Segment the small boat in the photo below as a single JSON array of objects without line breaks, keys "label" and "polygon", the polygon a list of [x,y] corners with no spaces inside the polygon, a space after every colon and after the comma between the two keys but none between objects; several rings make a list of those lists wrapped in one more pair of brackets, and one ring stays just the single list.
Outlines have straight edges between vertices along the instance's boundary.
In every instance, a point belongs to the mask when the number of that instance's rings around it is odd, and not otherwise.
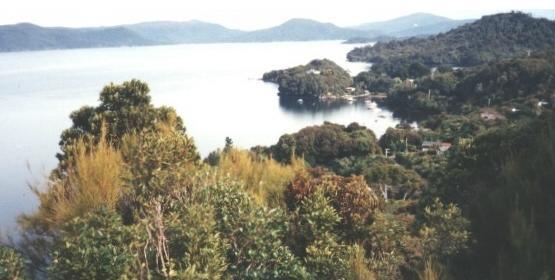
[{"label": "small boat", "polygon": [[304,101],[302,100],[304,99],[298,99],[297,102],[298,104],[302,105]]},{"label": "small boat", "polygon": [[371,101],[367,101],[366,104],[367,109],[372,110],[377,108],[378,107],[376,102]]}]

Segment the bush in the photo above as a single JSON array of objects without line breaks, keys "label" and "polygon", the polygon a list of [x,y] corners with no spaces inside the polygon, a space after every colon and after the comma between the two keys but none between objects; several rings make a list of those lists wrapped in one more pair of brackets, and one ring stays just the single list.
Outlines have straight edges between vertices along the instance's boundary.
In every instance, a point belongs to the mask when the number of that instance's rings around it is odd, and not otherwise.
[{"label": "bush", "polygon": [[215,211],[216,225],[218,230],[229,243],[228,259],[229,265],[227,273],[240,279],[305,279],[308,275],[300,260],[293,255],[287,246],[283,243],[287,229],[286,217],[280,209],[269,209],[255,204],[246,192],[239,187],[227,184],[229,185],[216,185],[203,190],[203,199],[212,206]]},{"label": "bush", "polygon": [[12,280],[16,280],[25,279],[24,268],[25,270],[25,264],[24,260],[20,254],[13,249],[3,245],[0,245],[0,279]]},{"label": "bush", "polygon": [[127,279],[132,273],[136,258],[131,246],[136,235],[132,228],[123,225],[119,216],[111,210],[102,208],[81,217],[76,217],[63,228],[53,247],[51,264],[48,268],[48,279]]},{"label": "bush", "polygon": [[294,210],[300,207],[303,200],[309,198],[318,191],[322,191],[325,197],[329,200],[331,205],[339,215],[341,219],[338,228],[348,239],[355,239],[359,237],[359,230],[364,224],[368,223],[373,213],[381,207],[381,200],[368,186],[362,177],[343,177],[324,173],[318,170],[313,170],[311,174],[305,172],[301,172],[286,189],[285,197],[287,205],[290,210]]},{"label": "bush", "polygon": [[294,178],[295,174],[304,168],[304,160],[299,158],[293,158],[290,160],[291,164],[282,164],[270,158],[260,158],[251,152],[234,149],[228,151],[219,155],[219,162],[217,166],[220,173],[225,174],[244,183],[247,191],[250,193],[255,201],[270,206],[277,207],[283,205],[283,195],[286,185]]},{"label": "bush", "polygon": [[176,264],[176,273],[178,278],[193,279],[221,279],[227,268],[226,252],[229,248],[216,229],[216,223],[214,219],[214,211],[210,206],[199,204],[191,204],[187,205],[182,205],[179,210],[169,215],[166,219],[166,236],[168,240],[169,254]]},{"label": "bush", "polygon": [[120,209],[127,215],[135,215],[142,216],[146,205],[153,200],[158,200],[165,209],[171,205],[172,201],[182,193],[188,191],[189,180],[200,164],[200,158],[196,150],[193,140],[181,131],[170,129],[157,132],[148,132],[126,135],[122,142],[121,149],[125,163],[129,171],[125,177],[125,195]]},{"label": "bush", "polygon": [[55,230],[60,226],[72,219],[83,215],[98,208],[114,209],[121,195],[123,184],[122,177],[125,172],[121,153],[103,140],[94,145],[81,140],[76,142],[75,148],[66,168],[65,176],[61,177],[53,176],[46,191],[35,190],[40,202],[37,213],[22,218],[23,224],[25,228],[33,227],[37,229],[50,230]]},{"label": "bush", "polygon": [[459,208],[453,204],[444,205],[440,200],[436,198],[431,205],[425,207],[423,215],[424,224],[420,228],[419,232],[423,248],[425,252],[425,256],[429,258],[442,259],[444,260],[458,253],[467,248],[470,238],[470,234],[468,230],[469,226],[469,221],[463,217]]}]

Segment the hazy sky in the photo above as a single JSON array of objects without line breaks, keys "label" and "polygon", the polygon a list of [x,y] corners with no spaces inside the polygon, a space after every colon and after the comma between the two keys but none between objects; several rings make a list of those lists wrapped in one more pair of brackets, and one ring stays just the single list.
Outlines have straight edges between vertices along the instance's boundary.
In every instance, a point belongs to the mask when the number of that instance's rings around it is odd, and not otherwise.
[{"label": "hazy sky", "polygon": [[86,26],[115,25],[119,24],[158,20],[170,20],[181,21],[195,19],[223,24],[228,27],[248,30],[272,26],[291,18],[299,17],[334,23],[341,26],[353,25],[365,22],[388,19],[416,12],[428,12],[455,18],[474,18],[486,14],[503,11],[530,9],[555,9],[555,0],[499,0],[495,1],[477,0],[450,1],[446,0],[384,0],[380,1],[362,0],[318,0],[275,0],[271,1],[259,0],[146,0],[1,0],[0,24],[11,24],[21,22],[31,22],[47,26],[71,26],[75,27]]}]

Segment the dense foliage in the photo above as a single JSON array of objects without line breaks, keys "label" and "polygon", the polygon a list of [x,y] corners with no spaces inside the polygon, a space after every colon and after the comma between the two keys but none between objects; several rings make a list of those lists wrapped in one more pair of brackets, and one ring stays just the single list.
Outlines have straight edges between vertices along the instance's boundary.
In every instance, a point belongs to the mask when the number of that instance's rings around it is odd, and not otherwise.
[{"label": "dense foliage", "polygon": [[270,147],[271,154],[277,160],[281,162],[288,162],[293,155],[302,156],[308,164],[313,166],[318,165],[331,166],[336,159],[353,156],[356,157],[382,153],[376,142],[376,136],[372,131],[363,126],[353,123],[346,127],[342,125],[334,124],[325,122],[322,126],[317,126],[307,127],[294,134],[288,134],[282,135],[277,143]]},{"label": "dense foliage", "polygon": [[267,82],[272,82],[278,84],[279,96],[283,98],[306,99],[315,99],[324,98],[327,96],[340,96],[350,93],[347,88],[352,86],[353,82],[350,74],[332,61],[327,59],[321,60],[314,60],[307,64],[283,70],[276,70],[263,74],[263,80]]},{"label": "dense foliage", "polygon": [[519,12],[485,16],[475,22],[464,25],[447,32],[425,38],[412,38],[404,40],[387,42],[379,42],[374,45],[355,49],[348,54],[349,60],[358,61],[365,61],[380,64],[402,64],[421,63],[428,66],[448,65],[453,66],[473,66],[498,59],[524,55],[529,51],[535,52],[551,47],[555,44],[555,22],[545,19],[538,19]]},{"label": "dense foliage", "polygon": [[[382,159],[374,133],[354,123],[346,127],[329,123],[303,130],[291,137],[299,144],[287,147],[282,143],[273,147],[242,151],[233,147],[233,141],[228,138],[224,149],[215,152],[208,161],[214,166],[205,165],[199,159],[195,146],[178,117],[168,108],[156,108],[151,105],[146,84],[137,80],[118,85],[110,85],[101,94],[99,107],[87,107],[73,114],[74,125],[62,134],[60,165],[52,174],[45,190],[36,190],[40,203],[37,213],[21,217],[25,252],[32,262],[29,272],[52,279],[339,279],[389,279],[406,273],[415,276],[425,262],[420,245],[409,250],[406,246],[441,239],[444,231],[427,230],[423,240],[413,211],[401,210],[405,206],[394,206],[396,199],[379,195],[379,183],[420,188],[418,176],[390,160]],[[24,275],[24,261],[15,251],[2,247],[1,273],[15,279]],[[447,239],[446,247],[460,249],[467,240],[463,237]],[[346,177],[322,169],[306,169],[305,163],[335,169]],[[413,206],[412,195],[401,195],[407,204]],[[436,220],[425,223],[426,229],[438,226]],[[442,246],[430,247],[431,254],[443,250]],[[449,222],[441,220],[446,228],[457,228]]]},{"label": "dense foliage", "polygon": [[553,113],[545,113],[538,119],[528,120],[491,130],[477,138],[471,147],[451,158],[440,180],[432,190],[448,201],[453,201],[460,205],[470,218],[476,242],[473,253],[469,258],[476,258],[480,261],[467,260],[473,264],[475,278],[508,279],[549,279],[554,276],[553,265],[555,254],[553,237],[555,232],[552,204],[555,199],[553,188],[553,173],[555,160],[554,149],[555,145],[553,131],[555,121]]},{"label": "dense foliage", "polygon": [[[542,108],[551,107],[554,101],[551,89],[555,86],[555,69],[553,65],[555,58],[553,51],[548,51],[529,57],[517,58],[492,62],[479,66],[455,71],[449,70],[424,77],[416,81],[416,86],[411,88],[390,86],[388,97],[384,102],[390,108],[402,116],[409,118],[426,118],[432,115],[445,114],[454,114],[465,115],[469,118],[482,119],[487,123],[504,120],[517,115],[535,115],[541,112]],[[488,114],[489,118],[479,117],[484,113]],[[478,124],[479,120],[472,123]]]},{"label": "dense foliage", "polygon": [[0,279],[7,279],[14,280],[25,279],[25,263],[23,257],[17,252],[13,249],[4,245],[0,244]]}]

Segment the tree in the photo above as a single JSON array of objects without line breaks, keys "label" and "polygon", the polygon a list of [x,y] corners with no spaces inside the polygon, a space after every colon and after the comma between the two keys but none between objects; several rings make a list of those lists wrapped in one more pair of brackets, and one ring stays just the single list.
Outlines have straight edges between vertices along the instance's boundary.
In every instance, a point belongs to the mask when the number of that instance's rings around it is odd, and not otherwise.
[{"label": "tree", "polygon": [[425,206],[423,216],[423,224],[419,231],[423,249],[427,258],[433,258],[436,260],[444,260],[455,255],[468,247],[470,239],[469,225],[469,221],[463,217],[459,208],[453,204],[444,205],[437,197],[431,205]]},{"label": "tree", "polygon": [[331,166],[336,159],[352,156],[367,156],[373,154],[378,154],[382,152],[377,144],[375,134],[370,130],[363,126],[353,123],[346,127],[341,125],[325,122],[322,126],[317,126],[307,127],[291,135],[287,134],[280,137],[278,143],[270,147],[272,154],[277,161],[284,162],[288,162],[293,154],[301,156],[312,166]]},{"label": "tree", "polygon": [[72,126],[62,132],[60,143],[61,153],[57,155],[60,162],[61,173],[64,169],[75,143],[80,139],[86,139],[91,140],[93,144],[99,141],[102,127],[106,128],[106,136],[110,144],[119,147],[125,134],[138,133],[163,129],[172,129],[186,133],[182,120],[177,115],[174,109],[166,107],[155,108],[151,103],[150,91],[147,84],[138,80],[130,80],[120,85],[116,84],[111,84],[105,87],[100,94],[100,104],[96,107],[85,106],[78,110],[71,113]]},{"label": "tree", "polygon": [[230,137],[226,137],[225,140],[225,145],[223,150],[224,152],[225,153],[229,151],[233,148],[233,141]]}]

